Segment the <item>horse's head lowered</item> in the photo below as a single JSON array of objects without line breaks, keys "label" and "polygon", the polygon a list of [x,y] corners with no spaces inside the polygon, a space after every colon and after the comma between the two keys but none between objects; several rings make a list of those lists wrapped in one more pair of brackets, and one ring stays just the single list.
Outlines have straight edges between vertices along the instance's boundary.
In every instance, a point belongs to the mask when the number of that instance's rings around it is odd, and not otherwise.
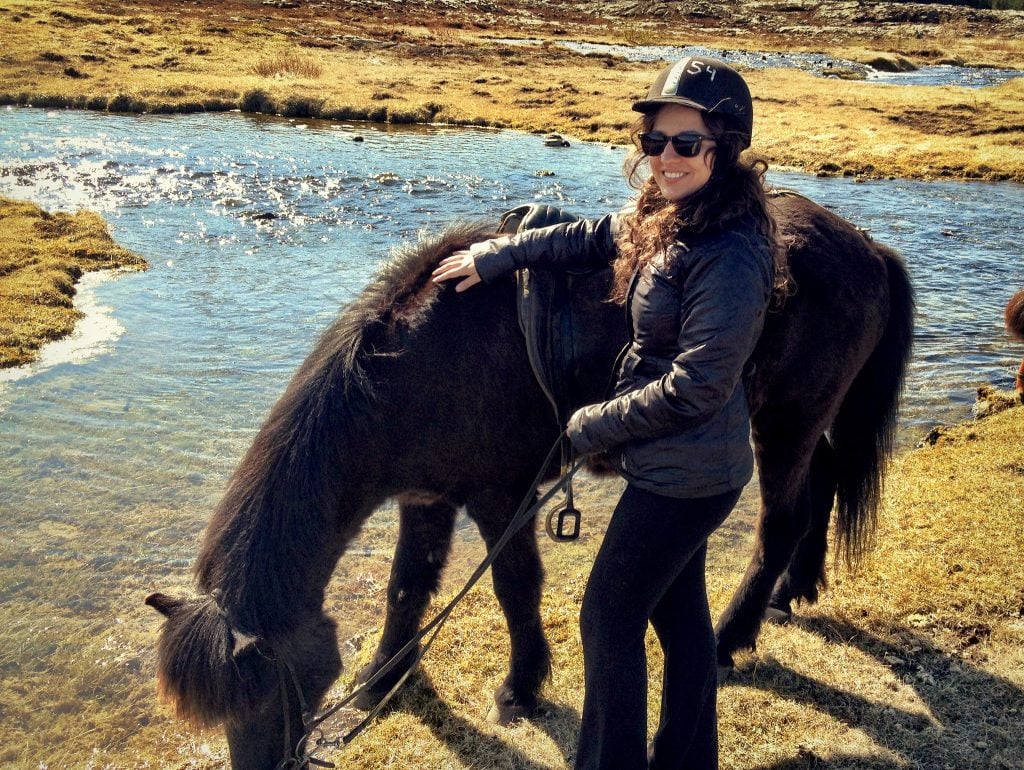
[{"label": "horse's head lowered", "polygon": [[294,756],[304,732],[303,708],[315,708],[342,670],[334,622],[323,615],[297,626],[294,633],[272,642],[233,626],[227,613],[214,597],[179,599],[155,592],[144,601],[167,618],[158,643],[157,673],[160,698],[173,704],[179,717],[206,728],[224,724],[233,768],[273,768],[283,759]]}]

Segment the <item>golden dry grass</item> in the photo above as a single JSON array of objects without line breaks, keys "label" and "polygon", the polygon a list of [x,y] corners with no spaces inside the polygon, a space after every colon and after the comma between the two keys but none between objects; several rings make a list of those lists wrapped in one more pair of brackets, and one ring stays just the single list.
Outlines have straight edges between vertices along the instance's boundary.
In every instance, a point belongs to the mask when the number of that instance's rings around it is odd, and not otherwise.
[{"label": "golden dry grass", "polygon": [[292,76],[309,79],[317,79],[323,74],[323,66],[313,58],[292,51],[290,52],[280,52],[275,55],[263,58],[253,65],[253,72],[262,77]]},{"label": "golden dry grass", "polygon": [[49,214],[34,204],[0,198],[0,368],[23,364],[33,359],[42,344],[70,333],[81,314],[73,305],[76,280],[86,271],[117,268],[145,269],[146,263],[142,258],[118,246],[111,238],[103,219],[91,212]]},{"label": "golden dry grass", "polygon": [[[549,42],[536,48],[495,43],[495,38],[527,32],[557,40],[567,37],[623,42],[639,39],[762,49],[822,50],[863,60],[882,54],[902,53],[922,63],[943,55],[951,60],[1007,66],[1024,66],[1024,48],[1014,37],[979,30],[963,36],[954,22],[899,37],[868,26],[836,32],[782,35],[755,30],[688,29],[686,38],[664,20],[615,24],[574,11],[570,2],[552,5],[563,16],[550,20],[491,14],[459,20],[437,15],[427,3],[382,8],[375,16],[347,10],[343,3],[284,9],[238,0],[194,7],[160,0],[132,0],[124,4],[19,0],[0,13],[0,36],[7,44],[0,62],[0,102],[132,111],[258,110],[294,116],[495,126],[535,132],[555,131],[581,140],[624,143],[631,114],[626,105],[646,91],[653,65],[572,53]],[[758,104],[754,147],[774,163],[817,173],[930,178],[1024,179],[1024,88],[1020,81],[996,88],[980,89],[895,86],[819,78],[785,69],[747,73]]]}]

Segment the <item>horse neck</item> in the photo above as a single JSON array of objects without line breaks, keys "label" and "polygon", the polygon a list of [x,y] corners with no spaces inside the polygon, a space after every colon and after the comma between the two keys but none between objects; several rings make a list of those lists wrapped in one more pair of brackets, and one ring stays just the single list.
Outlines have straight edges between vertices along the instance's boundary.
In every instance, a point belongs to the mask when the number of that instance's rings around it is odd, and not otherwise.
[{"label": "horse neck", "polygon": [[331,375],[335,367],[307,360],[275,407],[239,465],[211,519],[196,566],[199,590],[218,594],[226,611],[240,630],[270,638],[286,633],[300,615],[319,612],[326,584],[341,553],[379,502],[360,479],[344,475],[352,466],[351,447],[358,446],[362,454],[372,446],[351,416],[354,400],[346,382]]}]

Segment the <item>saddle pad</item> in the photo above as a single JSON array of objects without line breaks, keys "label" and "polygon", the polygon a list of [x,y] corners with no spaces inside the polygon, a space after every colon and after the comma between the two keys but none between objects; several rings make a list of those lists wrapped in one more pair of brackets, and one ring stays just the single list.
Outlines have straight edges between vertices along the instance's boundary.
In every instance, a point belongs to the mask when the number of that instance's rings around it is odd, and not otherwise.
[{"label": "saddle pad", "polygon": [[[538,269],[521,269],[517,275],[518,296],[517,307],[519,324],[525,339],[529,361],[535,377],[550,402],[559,425],[563,427],[568,418],[569,392],[569,375],[573,363],[571,309],[568,297],[571,276],[562,271]],[[564,222],[576,221],[578,217],[555,207],[541,204],[531,204],[518,207],[507,212],[502,216],[499,233],[511,234]]]}]

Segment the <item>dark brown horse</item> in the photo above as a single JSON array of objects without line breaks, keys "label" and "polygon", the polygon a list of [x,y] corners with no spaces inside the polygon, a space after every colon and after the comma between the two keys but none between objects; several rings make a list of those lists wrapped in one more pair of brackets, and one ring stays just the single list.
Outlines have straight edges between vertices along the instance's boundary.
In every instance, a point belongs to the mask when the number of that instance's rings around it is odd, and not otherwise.
[{"label": "dark brown horse", "polygon": [[[224,723],[235,767],[271,768],[303,733],[298,691],[315,708],[341,670],[334,624],[323,612],[324,591],[337,561],[369,515],[389,497],[399,500],[400,527],[388,594],[387,616],[379,648],[359,678],[364,682],[415,634],[445,562],[457,510],[465,506],[489,547],[499,538],[561,429],[531,371],[516,312],[516,288],[512,278],[462,294],[429,283],[429,272],[441,257],[486,235],[480,228],[461,227],[399,255],[325,333],[273,409],[237,469],[207,529],[195,568],[201,599],[177,600],[156,593],[146,601],[168,617],[159,641],[158,674],[161,689],[184,717],[205,725]],[[754,372],[748,384],[763,504],[752,561],[718,627],[720,663],[729,666],[735,651],[753,646],[768,606],[785,615],[792,600],[814,601],[824,578],[827,525],[835,500],[840,549],[855,557],[870,539],[885,460],[891,449],[899,395],[911,345],[913,300],[902,259],[846,222],[802,197],[785,195],[776,200],[779,223],[788,240],[796,292],[770,317],[754,356]],[[542,572],[534,529],[525,526],[493,562],[493,586],[512,636],[509,672],[494,696],[499,722],[532,714],[551,663],[539,612]],[[575,406],[601,400],[625,332],[621,308],[607,303],[608,271],[577,279],[574,289]],[[379,700],[401,673],[400,665],[363,697],[362,706]]]},{"label": "dark brown horse", "polygon": [[[1024,288],[1014,294],[1007,303],[1004,314],[1005,327],[1009,335],[1020,341],[1024,341]],[[1022,360],[1015,379],[1015,390],[1019,398],[1024,402],[1024,360]]]}]

